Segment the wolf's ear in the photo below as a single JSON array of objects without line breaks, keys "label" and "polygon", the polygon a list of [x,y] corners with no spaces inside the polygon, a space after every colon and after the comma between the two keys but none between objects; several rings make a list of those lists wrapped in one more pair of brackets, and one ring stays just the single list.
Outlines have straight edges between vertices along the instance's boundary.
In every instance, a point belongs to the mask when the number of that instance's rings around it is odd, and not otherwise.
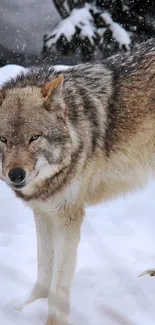
[{"label": "wolf's ear", "polygon": [[64,79],[63,75],[57,75],[59,76],[50,82],[46,83],[43,87],[41,91],[43,95],[45,100],[45,104],[47,105],[47,109],[49,110],[50,102],[52,98],[52,108],[53,110],[56,108],[57,115],[65,120],[66,120],[67,114],[67,110],[65,105],[61,96],[62,87]]},{"label": "wolf's ear", "polygon": [[0,105],[2,105],[2,103],[5,98],[5,96],[6,96],[4,91],[0,90]]},{"label": "wolf's ear", "polygon": [[46,83],[43,87],[41,91],[45,99],[46,100],[47,100],[52,96],[57,97],[59,98],[61,94],[62,87],[64,79],[63,75],[59,75],[59,76],[50,82]]}]

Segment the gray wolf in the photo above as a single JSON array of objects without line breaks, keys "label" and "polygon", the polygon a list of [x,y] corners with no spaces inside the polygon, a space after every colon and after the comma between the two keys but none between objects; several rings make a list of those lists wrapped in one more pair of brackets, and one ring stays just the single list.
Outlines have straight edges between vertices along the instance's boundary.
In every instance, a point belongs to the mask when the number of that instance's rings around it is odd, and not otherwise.
[{"label": "gray wolf", "polygon": [[85,213],[85,204],[94,204],[131,191],[146,184],[150,175],[154,176],[155,172],[155,47],[153,39],[122,55],[117,55],[97,64],[82,64],[60,73],[48,67],[31,69],[25,74],[21,74],[3,85],[0,92],[0,160],[1,178],[13,189],[17,196],[23,200],[33,209],[36,227],[38,255],[38,275],[36,284],[25,304],[25,305],[41,297],[48,297],[49,310],[46,325],[60,325],[68,323],[70,289],[76,262],[76,252],[80,237],[80,229]]}]

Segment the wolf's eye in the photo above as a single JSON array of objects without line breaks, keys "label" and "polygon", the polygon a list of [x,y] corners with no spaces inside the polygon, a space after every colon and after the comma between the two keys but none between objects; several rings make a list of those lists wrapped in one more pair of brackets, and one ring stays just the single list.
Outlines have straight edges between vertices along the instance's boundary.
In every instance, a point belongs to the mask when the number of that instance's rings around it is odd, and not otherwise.
[{"label": "wolf's eye", "polygon": [[40,136],[41,135],[34,135],[30,138],[29,143],[30,143],[37,140]]},{"label": "wolf's eye", "polygon": [[1,136],[0,137],[0,142],[7,144],[5,143],[7,143],[7,139],[5,137]]}]

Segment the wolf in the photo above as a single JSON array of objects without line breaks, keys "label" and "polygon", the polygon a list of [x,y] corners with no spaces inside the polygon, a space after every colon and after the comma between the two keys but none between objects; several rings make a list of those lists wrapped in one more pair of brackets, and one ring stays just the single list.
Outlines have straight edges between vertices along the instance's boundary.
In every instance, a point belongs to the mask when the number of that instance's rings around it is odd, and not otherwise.
[{"label": "wolf", "polygon": [[150,176],[155,177],[155,41],[152,39],[123,54],[118,54],[100,63],[80,64],[67,70],[57,72],[51,67],[32,68],[5,83],[0,90],[0,171],[1,179],[9,185],[20,199],[33,209],[36,228],[37,241],[38,273],[36,283],[30,295],[21,308],[39,298],[48,297],[48,314],[46,325],[57,325],[68,324],[68,319],[70,307],[70,289],[75,270],[77,249],[80,238],[80,230],[85,214],[86,205],[98,203],[126,193],[145,186]]}]

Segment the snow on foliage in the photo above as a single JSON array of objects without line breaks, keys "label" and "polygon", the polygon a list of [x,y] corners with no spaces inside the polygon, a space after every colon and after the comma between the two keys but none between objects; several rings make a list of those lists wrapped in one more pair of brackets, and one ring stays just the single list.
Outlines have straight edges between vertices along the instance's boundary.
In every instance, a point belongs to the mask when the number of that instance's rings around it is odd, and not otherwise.
[{"label": "snow on foliage", "polygon": [[101,16],[107,25],[110,30],[112,31],[112,35],[113,39],[115,39],[118,43],[121,48],[122,45],[126,45],[125,46],[128,50],[131,42],[131,39],[128,32],[119,24],[113,21],[109,13],[107,12],[105,12],[101,14]]},{"label": "snow on foliage", "polygon": [[121,25],[116,22],[114,22],[111,16],[108,12],[100,10],[96,6],[85,3],[84,8],[73,9],[68,17],[62,20],[56,27],[53,31],[49,33],[44,36],[44,52],[50,52],[53,48],[57,48],[62,50],[64,54],[68,54],[69,50],[74,51],[74,48],[78,47],[82,50],[87,49],[88,52],[92,52],[96,46],[100,47],[100,45],[106,43],[107,32],[109,33],[111,41],[117,43],[118,47],[121,48],[129,49],[131,41],[129,34]]},{"label": "snow on foliage", "polygon": [[61,36],[61,35],[65,35],[66,38],[68,42],[70,42],[74,36],[74,35],[79,27],[80,31],[80,34],[79,34],[81,38],[88,36],[88,37],[92,43],[94,43],[93,39],[95,30],[95,26],[93,26],[93,21],[92,16],[89,10],[90,5],[86,4],[84,8],[77,9],[73,9],[70,16],[60,22],[54,30],[48,35],[47,36],[48,40],[47,42],[47,46],[50,47],[55,44]]}]

